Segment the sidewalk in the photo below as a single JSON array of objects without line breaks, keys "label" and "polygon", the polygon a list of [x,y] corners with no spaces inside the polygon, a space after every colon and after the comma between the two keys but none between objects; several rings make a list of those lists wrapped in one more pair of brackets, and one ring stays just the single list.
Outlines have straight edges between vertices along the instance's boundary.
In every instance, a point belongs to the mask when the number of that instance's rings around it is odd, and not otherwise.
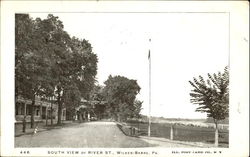
[{"label": "sidewalk", "polygon": [[164,138],[156,137],[140,136],[139,137],[139,138],[151,144],[158,145],[157,147],[180,147],[184,148],[189,147],[208,148],[214,147],[214,145],[212,144],[203,143],[199,142],[194,142],[178,141],[172,140]]},{"label": "sidewalk", "polygon": [[58,129],[64,127],[71,126],[71,124],[74,125],[74,124],[78,124],[77,122],[67,121],[62,121],[62,125],[60,126],[56,125],[57,122],[55,121],[53,121],[53,123],[52,127],[50,121],[48,121],[48,123],[47,127],[45,121],[41,121],[43,122],[35,122],[34,127],[35,128],[30,128],[30,122],[28,123],[26,123],[26,129],[25,133],[23,132],[22,131],[23,124],[21,123],[19,123],[15,124],[15,137],[18,137],[23,135],[34,134],[35,129],[37,126],[37,132],[40,132],[53,129]]}]

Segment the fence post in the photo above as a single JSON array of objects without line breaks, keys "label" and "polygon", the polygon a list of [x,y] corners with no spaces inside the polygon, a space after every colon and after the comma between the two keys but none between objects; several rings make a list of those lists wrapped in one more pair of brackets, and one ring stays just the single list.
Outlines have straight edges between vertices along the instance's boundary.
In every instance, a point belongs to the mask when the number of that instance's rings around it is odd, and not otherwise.
[{"label": "fence post", "polygon": [[47,111],[48,113],[47,107],[46,105],[45,118],[46,119],[45,123],[46,127],[48,124],[48,118]]},{"label": "fence post", "polygon": [[23,122],[23,128],[22,130],[25,134],[26,130],[26,115],[24,115]]},{"label": "fence post", "polygon": [[170,136],[170,140],[173,140],[173,133],[174,133],[173,129],[173,125],[171,123]]},{"label": "fence post", "polygon": [[132,127],[132,135],[135,136],[135,129],[136,131],[135,127]]}]

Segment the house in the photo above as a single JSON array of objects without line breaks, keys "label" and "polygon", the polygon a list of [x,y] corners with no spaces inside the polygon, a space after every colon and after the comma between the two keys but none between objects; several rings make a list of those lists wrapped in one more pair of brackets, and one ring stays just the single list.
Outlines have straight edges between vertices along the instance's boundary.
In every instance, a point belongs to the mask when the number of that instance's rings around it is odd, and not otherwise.
[{"label": "house", "polygon": [[81,102],[79,106],[75,108],[75,119],[73,120],[78,120],[82,121],[93,119],[91,118],[98,120],[96,119],[101,119],[105,118],[104,109],[105,111],[105,106],[107,103],[106,101],[102,101],[90,100],[81,99]]},{"label": "house", "polygon": [[[57,116],[58,110],[57,103],[55,103],[55,98],[53,97],[49,98],[44,98],[36,96],[35,100],[34,115],[34,120],[37,121],[41,121],[47,118],[48,119],[50,119],[52,117],[53,119],[57,119],[58,118]],[[31,106],[32,101],[27,99],[21,98],[23,97],[18,96],[16,99],[15,108],[15,119],[17,123],[22,121],[24,119],[24,115],[26,115],[26,121],[30,123],[32,107]],[[62,115],[61,119],[64,120],[66,120],[66,108],[63,108],[62,111]]]}]

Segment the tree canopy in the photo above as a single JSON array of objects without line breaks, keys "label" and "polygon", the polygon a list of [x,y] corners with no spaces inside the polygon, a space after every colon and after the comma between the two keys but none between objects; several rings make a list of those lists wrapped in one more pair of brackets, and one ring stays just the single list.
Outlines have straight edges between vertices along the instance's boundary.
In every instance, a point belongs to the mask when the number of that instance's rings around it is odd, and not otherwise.
[{"label": "tree canopy", "polygon": [[191,103],[198,104],[199,104],[199,106],[196,110],[196,111],[201,112],[206,112],[208,116],[213,118],[216,120],[222,120],[228,117],[229,109],[229,88],[228,90],[229,82],[229,74],[228,67],[225,67],[224,71],[223,73],[219,72],[218,73],[210,74],[208,72],[208,79],[205,81],[203,77],[201,76],[200,75],[198,79],[193,77],[193,82],[191,81],[188,82],[192,85],[193,89],[190,94],[191,98]]},{"label": "tree canopy", "polygon": [[109,78],[103,83],[106,85],[103,90],[105,98],[109,105],[107,109],[107,111],[110,115],[111,116],[117,119],[117,118],[122,120],[128,118],[128,117],[132,117],[136,114],[139,114],[138,109],[139,111],[141,107],[141,103],[140,102],[136,100],[136,96],[140,91],[140,86],[138,85],[136,80],[129,79],[125,77],[121,76],[109,76]]},{"label": "tree canopy", "polygon": [[[107,102],[108,105],[105,110],[111,117],[125,119],[129,117],[137,117],[140,113],[142,102],[136,99],[136,95],[140,92],[140,87],[136,80],[131,79],[121,76],[111,76],[104,82],[105,86],[103,87],[96,84],[96,79],[98,58],[96,54],[93,53],[91,44],[85,39],[80,39],[76,37],[71,37],[64,29],[63,22],[59,20],[59,18],[51,14],[50,14],[44,19],[37,18],[35,19],[30,18],[28,14],[16,14],[15,22],[15,33],[16,37],[15,42],[15,78],[16,86],[15,91],[16,96],[20,96],[32,100],[32,105],[34,108],[35,102],[35,96],[41,96],[46,98],[55,97],[58,105],[58,124],[61,124],[61,111],[64,106],[69,110],[74,110],[80,103],[81,98],[88,100],[102,101]],[[31,118],[33,124],[34,115],[33,108]]]},{"label": "tree canopy", "polygon": [[57,98],[58,108],[58,124],[61,124],[61,115],[62,105],[77,104],[81,97],[88,97],[90,92],[92,89],[96,80],[95,77],[97,73],[97,64],[98,60],[97,55],[92,52],[91,44],[86,39],[79,39],[75,37],[71,37],[64,29],[63,22],[59,20],[59,18],[50,14],[44,19],[37,18],[34,20],[27,14],[16,14],[15,19],[15,33],[16,37],[15,42],[15,86],[16,96],[20,95],[21,96],[33,100],[33,107],[35,103],[35,96],[48,96],[46,97],[54,96]]},{"label": "tree canopy", "polygon": [[208,80],[207,78],[206,82],[202,76],[199,76],[198,80],[197,78],[193,78],[193,82],[189,81],[193,88],[190,94],[191,98],[191,103],[196,104],[200,105],[199,106],[196,110],[196,111],[201,112],[206,112],[208,117],[209,117],[213,118],[215,125],[215,146],[217,147],[219,143],[218,121],[223,120],[229,116],[229,74],[228,67],[225,67],[224,71],[223,73],[219,72],[218,73],[210,74],[208,72]]}]

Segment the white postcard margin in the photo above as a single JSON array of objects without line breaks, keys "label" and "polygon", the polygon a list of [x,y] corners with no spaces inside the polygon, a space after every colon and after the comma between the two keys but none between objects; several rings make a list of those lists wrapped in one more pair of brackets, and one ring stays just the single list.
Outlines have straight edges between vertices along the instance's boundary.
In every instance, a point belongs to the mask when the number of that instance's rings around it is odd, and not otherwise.
[{"label": "white postcard margin", "polygon": [[[151,153],[148,155],[137,155],[140,156],[228,156],[248,156],[249,142],[249,67],[249,3],[246,1],[224,1],[226,2],[204,1],[200,2],[196,1],[189,1],[185,2],[171,1],[167,2],[163,1],[126,1],[122,2],[108,1],[76,1],[72,2],[68,1],[1,1],[1,156],[89,156],[119,156],[113,152],[119,150],[126,152],[134,151]],[[162,12],[229,12],[230,16],[230,111],[229,148],[135,148],[131,149],[113,148],[94,148],[90,149],[84,148],[14,148],[14,60],[14,27],[15,29],[14,17],[15,13],[46,12],[134,12],[155,12],[153,11]],[[64,151],[64,154],[50,154],[54,151]],[[221,154],[205,153],[206,151],[210,152],[217,151],[221,151]],[[173,152],[190,151],[192,154],[178,153]],[[28,151],[30,154],[21,154],[20,151]],[[76,151],[81,152],[78,154],[71,154]],[[105,154],[95,154],[95,152],[101,152]],[[88,154],[88,151],[93,151],[93,154]],[[132,156],[130,154],[121,156]]]}]

